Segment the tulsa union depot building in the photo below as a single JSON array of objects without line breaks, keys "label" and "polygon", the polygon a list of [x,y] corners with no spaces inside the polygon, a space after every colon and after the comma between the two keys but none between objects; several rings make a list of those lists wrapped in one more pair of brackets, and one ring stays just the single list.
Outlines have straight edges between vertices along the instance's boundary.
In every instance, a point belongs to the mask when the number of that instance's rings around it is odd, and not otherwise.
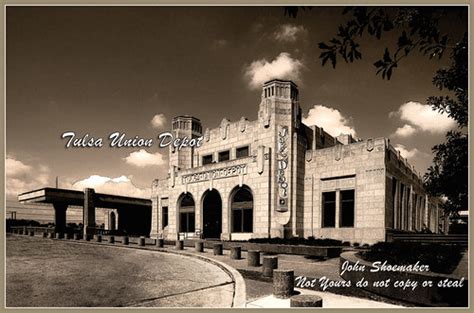
[{"label": "tulsa union depot building", "polygon": [[199,119],[189,116],[178,116],[173,119],[172,128],[174,137],[203,138],[201,146],[178,149],[171,147],[169,153],[169,172],[167,178],[155,180],[152,185],[152,235],[169,239],[196,237],[229,240],[246,240],[251,238],[288,237],[302,237],[329,238],[362,243],[372,243],[385,240],[389,232],[430,230],[436,233],[442,231],[445,225],[441,221],[441,209],[436,198],[430,198],[423,189],[421,178],[386,138],[374,138],[358,141],[345,133],[333,138],[321,127],[303,125],[297,86],[292,81],[272,80],[263,85],[257,120],[250,121],[243,117],[237,121],[230,121],[224,117],[217,128],[204,128]]}]

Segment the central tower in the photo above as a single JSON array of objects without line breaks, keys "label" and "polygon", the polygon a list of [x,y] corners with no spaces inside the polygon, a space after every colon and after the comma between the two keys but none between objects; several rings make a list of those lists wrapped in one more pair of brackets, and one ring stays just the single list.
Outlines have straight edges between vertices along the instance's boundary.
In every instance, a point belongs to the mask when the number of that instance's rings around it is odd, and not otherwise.
[{"label": "central tower", "polygon": [[273,206],[271,231],[272,236],[287,237],[295,235],[295,225],[292,225],[292,219],[296,214],[296,208],[297,204],[296,197],[296,186],[298,178],[296,167],[298,160],[298,135],[301,124],[301,110],[299,106],[299,92],[296,84],[290,81],[276,79],[267,82],[263,85],[260,105],[259,110],[259,117],[260,125],[265,133],[269,132],[271,137],[272,160],[272,186],[271,197]]}]

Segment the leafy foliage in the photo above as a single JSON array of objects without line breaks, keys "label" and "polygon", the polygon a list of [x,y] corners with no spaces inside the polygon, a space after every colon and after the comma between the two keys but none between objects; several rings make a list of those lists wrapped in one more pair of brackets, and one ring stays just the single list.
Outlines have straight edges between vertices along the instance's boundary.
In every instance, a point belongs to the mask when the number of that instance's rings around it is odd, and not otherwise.
[{"label": "leafy foliage", "polygon": [[381,59],[377,60],[374,64],[377,70],[377,74],[381,74],[383,79],[390,79],[394,69],[398,67],[400,61],[414,51],[418,51],[430,58],[441,58],[448,47],[449,36],[440,32],[439,27],[440,18],[446,13],[446,9],[439,7],[428,8],[404,7],[398,9],[383,7],[349,7],[342,11],[344,15],[352,14],[352,18],[344,25],[339,26],[337,35],[328,41],[319,43],[321,51],[320,58],[324,66],[329,59],[334,69],[337,62],[337,55],[343,58],[346,63],[363,58],[358,41],[366,32],[377,39],[381,39],[383,34],[395,30],[401,30],[397,40],[395,52],[392,52],[386,48]]},{"label": "leafy foliage", "polygon": [[404,242],[379,242],[370,247],[369,251],[360,252],[360,256],[364,259],[370,262],[386,260],[389,264],[396,265],[406,265],[415,264],[418,260],[421,264],[430,266],[430,271],[440,273],[450,274],[455,269],[462,257],[463,248],[455,245],[431,244]]},{"label": "leafy foliage", "polygon": [[456,44],[452,51],[450,58],[452,62],[450,67],[439,69],[433,79],[433,84],[441,90],[445,89],[451,92],[455,98],[448,96],[429,97],[427,101],[432,107],[442,113],[446,113],[457,122],[460,127],[466,127],[468,123],[468,42],[467,33],[465,33],[461,40]]},{"label": "leafy foliage", "polygon": [[[432,96],[427,99],[427,104],[441,113],[445,113],[456,121],[461,131],[451,131],[446,134],[446,142],[433,147],[432,150],[435,155],[433,162],[424,177],[426,189],[434,196],[445,196],[447,200],[444,207],[450,213],[468,208],[468,135],[461,132],[468,124],[468,46],[467,31],[460,39],[441,31],[441,19],[446,16],[448,10],[456,11],[460,18],[467,18],[467,7],[349,7],[344,9],[343,14],[350,17],[347,23],[339,26],[337,34],[327,42],[320,42],[319,47],[322,51],[319,57],[323,66],[329,61],[335,69],[339,56],[347,63],[363,58],[358,41],[365,33],[379,40],[386,32],[397,32],[398,37],[395,44],[395,51],[385,47],[382,57],[373,63],[377,74],[381,74],[382,79],[390,80],[394,71],[402,60],[414,52],[418,52],[430,59],[435,58],[441,59],[449,49],[451,65],[447,68],[440,68],[433,79],[433,83],[438,89],[447,91],[448,95],[442,96]],[[299,10],[292,9],[292,13],[295,17]],[[453,45],[449,45],[455,39],[460,40]]]},{"label": "leafy foliage", "polygon": [[425,187],[432,195],[439,196],[446,196],[447,200],[444,206],[446,210],[451,212],[466,209],[468,204],[468,136],[458,131],[450,131],[446,136],[447,142],[434,146],[432,149],[435,155],[433,162],[434,164],[428,168],[428,172],[425,175]]}]

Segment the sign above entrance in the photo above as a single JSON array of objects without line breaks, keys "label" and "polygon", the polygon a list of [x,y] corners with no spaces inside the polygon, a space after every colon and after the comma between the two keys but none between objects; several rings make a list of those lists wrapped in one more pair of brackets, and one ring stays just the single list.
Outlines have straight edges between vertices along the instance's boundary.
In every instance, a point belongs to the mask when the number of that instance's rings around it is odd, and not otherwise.
[{"label": "sign above entrance", "polygon": [[221,168],[202,172],[182,176],[182,184],[192,183],[211,180],[212,179],[217,179],[235,176],[242,175],[247,173],[247,164],[238,165]]}]

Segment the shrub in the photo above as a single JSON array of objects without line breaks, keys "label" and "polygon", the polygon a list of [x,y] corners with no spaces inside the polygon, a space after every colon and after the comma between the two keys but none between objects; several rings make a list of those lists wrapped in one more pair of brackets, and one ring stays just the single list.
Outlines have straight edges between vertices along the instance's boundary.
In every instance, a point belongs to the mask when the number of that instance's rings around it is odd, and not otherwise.
[{"label": "shrub", "polygon": [[301,238],[297,237],[291,238],[282,238],[276,237],[278,238],[259,238],[249,239],[248,242],[255,243],[275,244],[288,245],[297,245],[320,246],[341,246],[343,241],[332,239],[326,239],[310,237],[308,238]]},{"label": "shrub", "polygon": [[370,247],[370,249],[359,253],[362,258],[370,262],[381,261],[386,261],[390,264],[395,265],[405,265],[414,264],[418,261],[423,265],[429,265],[430,271],[440,273],[449,274],[455,269],[462,257],[463,248],[459,246],[446,244],[426,244],[413,242],[379,242]]}]

